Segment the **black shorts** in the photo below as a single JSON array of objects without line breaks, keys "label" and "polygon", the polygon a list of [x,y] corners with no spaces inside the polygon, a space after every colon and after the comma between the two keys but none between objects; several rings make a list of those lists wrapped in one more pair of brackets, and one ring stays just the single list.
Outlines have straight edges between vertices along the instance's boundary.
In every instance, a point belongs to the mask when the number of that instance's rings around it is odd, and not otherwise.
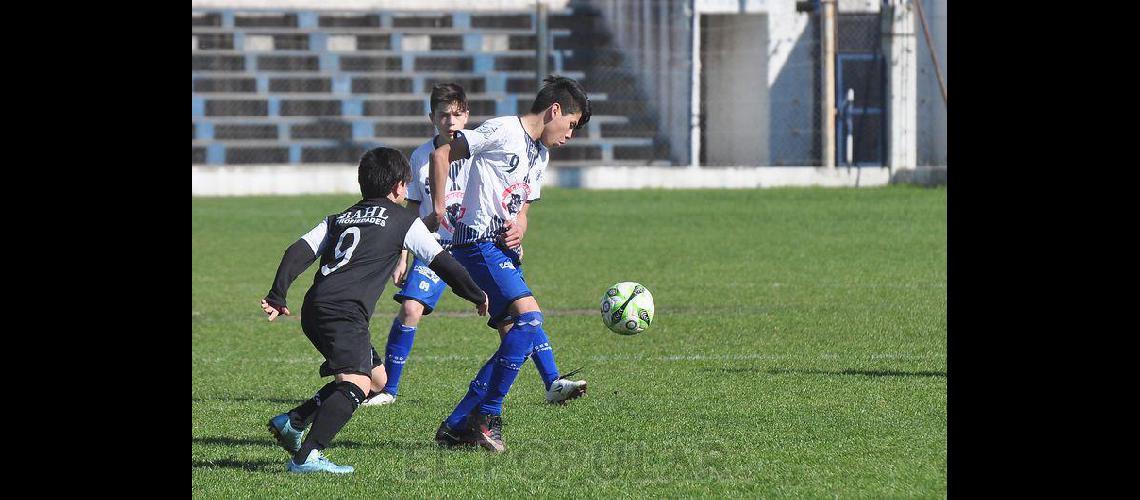
[{"label": "black shorts", "polygon": [[370,376],[372,368],[383,365],[383,358],[370,343],[370,333],[367,326],[339,312],[324,310],[318,306],[303,306],[301,317],[302,329],[306,336],[318,351],[324,356],[325,360],[319,367],[319,376],[324,377],[346,373]]}]

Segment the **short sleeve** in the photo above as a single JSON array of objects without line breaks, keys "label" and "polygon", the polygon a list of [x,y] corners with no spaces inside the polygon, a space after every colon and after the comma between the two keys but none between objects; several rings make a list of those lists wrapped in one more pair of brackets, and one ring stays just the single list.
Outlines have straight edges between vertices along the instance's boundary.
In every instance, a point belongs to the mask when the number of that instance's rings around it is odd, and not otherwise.
[{"label": "short sleeve", "polygon": [[316,226],[307,233],[301,237],[309,246],[313,251],[315,255],[319,255],[321,250],[323,249],[325,238],[328,232],[328,228],[327,219],[322,219]]},{"label": "short sleeve", "polygon": [[467,143],[468,153],[468,158],[475,155],[483,152],[501,147],[503,130],[500,122],[493,120],[489,120],[474,130],[466,130],[458,132],[463,136]]},{"label": "short sleeve", "polygon": [[422,185],[416,176],[407,186],[407,192],[406,199],[413,202],[422,203],[421,194],[424,190]]},{"label": "short sleeve", "polygon": [[541,196],[541,192],[542,182],[546,168],[545,165],[535,171],[532,178],[529,183],[530,188],[530,192],[527,199],[528,202],[537,201]]},{"label": "short sleeve", "polygon": [[409,161],[412,172],[411,181],[407,186],[407,194],[406,199],[412,201],[423,203],[422,196],[424,188],[417,171],[420,165],[426,164],[428,159],[424,156],[422,147],[416,149],[412,154]]},{"label": "short sleeve", "polygon": [[443,248],[432,233],[428,231],[421,219],[417,218],[413,222],[405,236],[404,242],[404,246],[418,258],[424,262],[430,263],[438,253],[442,252]]}]

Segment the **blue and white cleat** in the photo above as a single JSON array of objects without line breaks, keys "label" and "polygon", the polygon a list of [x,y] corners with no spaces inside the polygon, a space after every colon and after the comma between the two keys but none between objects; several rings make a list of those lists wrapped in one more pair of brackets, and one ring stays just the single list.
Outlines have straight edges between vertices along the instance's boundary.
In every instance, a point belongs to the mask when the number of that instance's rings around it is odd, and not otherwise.
[{"label": "blue and white cleat", "polygon": [[287,462],[287,471],[293,473],[310,473],[325,472],[339,474],[351,473],[355,470],[352,466],[341,466],[333,463],[323,456],[320,450],[313,449],[310,453],[304,463],[300,465],[295,464],[291,458]]},{"label": "blue and white cleat", "polygon": [[277,441],[277,443],[291,455],[295,453],[300,449],[304,430],[298,430],[293,428],[287,412],[271,418],[268,423],[268,430],[273,434]]}]

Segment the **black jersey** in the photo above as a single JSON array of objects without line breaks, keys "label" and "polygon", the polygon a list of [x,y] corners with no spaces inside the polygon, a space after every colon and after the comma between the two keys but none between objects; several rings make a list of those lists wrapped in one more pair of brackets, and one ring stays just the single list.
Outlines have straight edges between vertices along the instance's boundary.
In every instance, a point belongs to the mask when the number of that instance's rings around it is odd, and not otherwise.
[{"label": "black jersey", "polygon": [[417,218],[415,213],[387,199],[363,200],[341,212],[327,216],[323,221],[327,231],[318,247],[320,266],[315,274],[314,281],[305,297],[305,305],[314,304],[324,309],[332,309],[355,314],[366,320],[371,317],[374,307],[397,263],[410,229]]},{"label": "black jersey", "polygon": [[386,198],[362,200],[343,211],[326,217],[311,230],[286,250],[266,300],[273,305],[286,306],[286,293],[294,279],[319,256],[320,266],[305,297],[304,306],[314,305],[320,310],[346,316],[366,327],[381,294],[399,259],[401,250],[406,248],[435,271],[450,285],[455,294],[475,304],[483,304],[484,295],[467,273],[443,248],[414,212]]}]

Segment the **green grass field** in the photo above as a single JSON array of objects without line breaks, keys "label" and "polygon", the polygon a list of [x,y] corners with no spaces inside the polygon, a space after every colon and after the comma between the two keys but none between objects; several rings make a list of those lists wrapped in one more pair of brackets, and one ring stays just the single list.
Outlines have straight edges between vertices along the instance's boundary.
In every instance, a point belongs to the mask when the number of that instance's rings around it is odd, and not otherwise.
[{"label": "green grass field", "polygon": [[[204,497],[494,497],[727,496],[817,498],[938,498],[947,496],[947,274],[947,190],[895,186],[879,188],[825,189],[584,191],[547,188],[531,210],[523,270],[546,315],[546,328],[563,372],[583,365],[590,393],[564,407],[549,406],[533,363],[526,364],[504,405],[504,435],[509,451],[496,457],[480,450],[438,450],[432,439],[437,426],[459,400],[479,366],[497,347],[497,336],[462,300],[447,291],[436,313],[421,322],[395,405],[360,408],[327,451],[332,461],[357,467],[351,476],[294,476],[283,471],[287,457],[264,428],[268,418],[294,406],[327,381],[316,376],[321,357],[303,336],[296,316],[269,324],[257,304],[269,287],[284,249],[322,218],[358,200],[352,196],[269,197],[192,199],[192,493]],[[655,295],[655,323],[641,335],[623,337],[605,330],[596,309],[605,288],[618,281],[640,281]],[[382,350],[396,305],[390,283],[372,321],[373,344]],[[297,279],[288,297],[296,314],[317,265]]]}]

